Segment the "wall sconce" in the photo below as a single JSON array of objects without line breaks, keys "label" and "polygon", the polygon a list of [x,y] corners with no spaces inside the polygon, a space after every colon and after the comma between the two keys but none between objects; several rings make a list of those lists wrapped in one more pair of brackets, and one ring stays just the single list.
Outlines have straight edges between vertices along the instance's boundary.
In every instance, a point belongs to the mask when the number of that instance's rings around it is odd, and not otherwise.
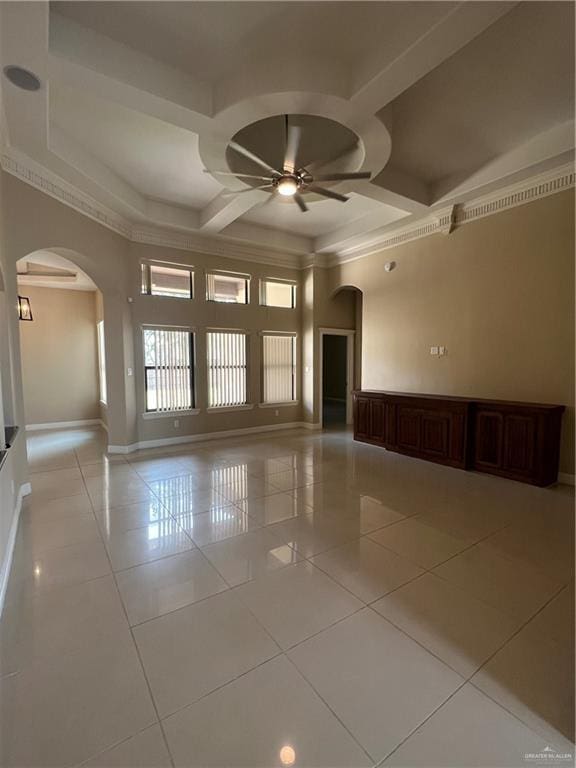
[{"label": "wall sconce", "polygon": [[18,296],[18,312],[19,320],[26,321],[32,321],[33,319],[31,308],[30,301],[28,297]]}]

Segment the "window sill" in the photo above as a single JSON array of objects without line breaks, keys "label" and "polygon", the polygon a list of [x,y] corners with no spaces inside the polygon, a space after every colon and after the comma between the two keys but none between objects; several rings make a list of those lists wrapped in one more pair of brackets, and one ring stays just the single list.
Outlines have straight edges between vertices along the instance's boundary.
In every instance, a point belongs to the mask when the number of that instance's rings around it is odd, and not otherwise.
[{"label": "window sill", "polygon": [[274,403],[261,403],[257,406],[260,408],[273,408],[290,407],[294,407],[299,405],[298,399],[293,401],[282,402]]},{"label": "window sill", "polygon": [[215,407],[211,407],[207,408],[207,413],[221,413],[237,411],[245,411],[252,410],[255,406],[252,404],[244,404],[246,405],[229,406]]},{"label": "window sill", "polygon": [[200,409],[191,409],[187,410],[180,410],[168,412],[146,412],[142,414],[142,418],[146,420],[151,420],[165,418],[177,418],[187,416],[194,416],[200,414]]}]

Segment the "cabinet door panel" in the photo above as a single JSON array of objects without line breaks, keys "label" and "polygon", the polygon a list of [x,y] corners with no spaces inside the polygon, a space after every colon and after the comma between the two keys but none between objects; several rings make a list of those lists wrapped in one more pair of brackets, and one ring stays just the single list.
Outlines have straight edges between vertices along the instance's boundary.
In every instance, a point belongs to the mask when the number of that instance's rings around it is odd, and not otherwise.
[{"label": "cabinet door panel", "polygon": [[371,412],[371,400],[363,397],[356,397],[355,402],[355,435],[360,438],[368,438],[370,434]]},{"label": "cabinet door panel", "polygon": [[402,406],[398,406],[397,429],[397,443],[400,448],[407,450],[415,451],[420,449],[421,439],[421,411]]},{"label": "cabinet door panel", "polygon": [[422,452],[437,458],[443,458],[448,459],[449,453],[450,417],[445,414],[437,414],[429,412],[423,414],[421,418],[421,448]]},{"label": "cabinet door panel", "polygon": [[371,439],[383,443],[385,442],[386,426],[386,405],[385,401],[376,399],[372,401],[370,435]]},{"label": "cabinet door panel", "polygon": [[503,417],[501,413],[494,411],[478,411],[476,419],[476,433],[475,462],[478,467],[495,468],[501,468],[503,460]]},{"label": "cabinet door panel", "polygon": [[507,414],[504,423],[504,469],[516,473],[529,475],[534,471],[536,427],[535,417],[528,415]]}]

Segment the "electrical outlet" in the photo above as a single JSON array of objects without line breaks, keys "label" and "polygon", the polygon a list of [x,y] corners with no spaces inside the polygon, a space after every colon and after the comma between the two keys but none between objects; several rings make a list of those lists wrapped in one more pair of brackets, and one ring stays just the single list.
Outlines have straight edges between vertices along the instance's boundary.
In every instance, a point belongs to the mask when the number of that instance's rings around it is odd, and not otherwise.
[{"label": "electrical outlet", "polygon": [[439,349],[439,355],[442,356],[446,355],[447,353],[446,347],[444,346],[440,346]]},{"label": "electrical outlet", "polygon": [[175,419],[174,422],[174,428],[178,428],[180,426],[180,422],[179,419]]},{"label": "electrical outlet", "polygon": [[274,412],[274,414],[277,418],[279,415],[279,411],[277,408]]},{"label": "electrical outlet", "polygon": [[439,354],[439,350],[438,346],[431,346],[430,349],[430,354],[435,356]]}]

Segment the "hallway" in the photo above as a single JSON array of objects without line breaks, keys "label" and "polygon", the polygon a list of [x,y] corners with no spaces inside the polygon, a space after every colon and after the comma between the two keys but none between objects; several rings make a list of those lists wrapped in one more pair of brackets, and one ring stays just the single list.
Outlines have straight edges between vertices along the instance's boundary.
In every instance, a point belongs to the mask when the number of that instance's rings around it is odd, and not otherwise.
[{"label": "hallway", "polygon": [[270,436],[215,441],[108,457],[105,432],[95,429],[28,433],[32,491],[23,508],[0,634],[2,766],[350,766],[522,766],[526,755],[548,747],[569,753],[574,718],[568,682],[573,679],[572,636],[573,488],[542,489],[422,462],[353,441],[348,433],[295,430]]}]

